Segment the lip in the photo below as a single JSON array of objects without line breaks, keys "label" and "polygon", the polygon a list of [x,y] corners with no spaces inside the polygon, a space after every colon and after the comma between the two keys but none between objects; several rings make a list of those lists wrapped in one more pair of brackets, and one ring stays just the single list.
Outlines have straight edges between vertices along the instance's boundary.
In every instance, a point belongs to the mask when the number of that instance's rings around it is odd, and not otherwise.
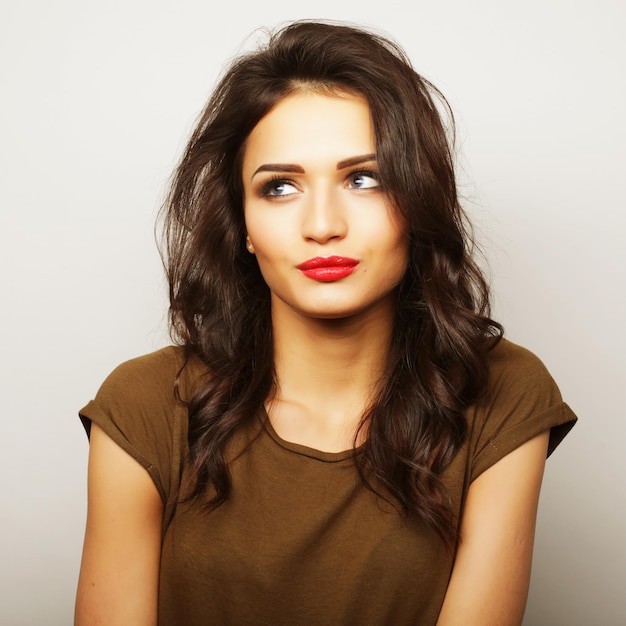
[{"label": "lip", "polygon": [[316,257],[308,260],[296,266],[306,277],[323,282],[327,282],[339,280],[353,273],[360,261],[347,257],[333,255],[325,257]]}]

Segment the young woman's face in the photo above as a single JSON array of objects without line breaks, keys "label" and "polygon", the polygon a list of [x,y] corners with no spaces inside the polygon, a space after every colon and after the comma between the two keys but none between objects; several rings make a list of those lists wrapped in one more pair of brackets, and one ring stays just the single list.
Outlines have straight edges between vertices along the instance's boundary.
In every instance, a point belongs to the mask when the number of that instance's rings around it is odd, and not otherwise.
[{"label": "young woman's face", "polygon": [[249,251],[256,255],[263,276],[271,292],[273,309],[284,307],[309,317],[330,318],[348,317],[367,311],[394,312],[394,292],[406,269],[408,254],[408,238],[379,182],[373,129],[368,105],[364,99],[352,95],[330,96],[300,91],[283,99],[253,129],[246,143],[242,172],[245,197],[244,205]]}]

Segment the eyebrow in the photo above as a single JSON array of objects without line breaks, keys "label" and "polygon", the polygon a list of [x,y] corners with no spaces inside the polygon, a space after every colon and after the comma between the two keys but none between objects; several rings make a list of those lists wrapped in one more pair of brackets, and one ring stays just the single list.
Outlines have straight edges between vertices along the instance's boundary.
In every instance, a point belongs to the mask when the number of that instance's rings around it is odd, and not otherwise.
[{"label": "eyebrow", "polygon": [[[275,164],[264,164],[258,167],[252,175],[252,178],[261,172],[269,172],[306,173],[302,166],[295,164],[283,164],[277,163]],[[363,155],[348,158],[338,162],[336,169],[339,170],[366,162],[375,161],[377,156],[373,153],[369,154]]]},{"label": "eyebrow", "polygon": [[376,155],[373,153],[369,154],[348,158],[338,162],[337,166],[337,170],[341,170],[346,168],[366,162],[376,161]]},{"label": "eyebrow", "polygon": [[303,167],[295,164],[264,164],[259,166],[252,175],[252,177],[261,172],[277,172],[300,173],[304,173],[305,171]]}]

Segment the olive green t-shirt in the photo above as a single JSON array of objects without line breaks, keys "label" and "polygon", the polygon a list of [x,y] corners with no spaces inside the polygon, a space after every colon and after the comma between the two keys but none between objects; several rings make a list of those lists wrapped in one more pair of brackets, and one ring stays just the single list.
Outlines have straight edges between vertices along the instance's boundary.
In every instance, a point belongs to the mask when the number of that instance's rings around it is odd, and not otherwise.
[{"label": "olive green t-shirt", "polygon": [[[182,349],[171,346],[122,364],[107,378],[93,400],[79,412],[88,431],[92,420],[148,471],[163,500],[163,537],[159,599],[159,626],[216,625],[326,626],[333,625],[386,626],[431,626],[437,619],[452,570],[454,555],[447,553],[437,535],[414,516],[405,516],[362,484],[350,451],[335,453],[323,452],[283,440],[274,431],[264,412],[237,433],[232,449],[239,449],[231,463],[232,491],[228,500],[210,514],[203,511],[200,503],[177,504],[176,493],[187,470],[187,411],[174,395],[174,381],[183,363]],[[477,476],[514,449],[541,432],[551,429],[550,454],[577,420],[541,361],[530,352],[503,339],[490,355],[490,382],[481,400],[467,411],[468,437],[442,478],[457,516],[461,517],[468,486]],[[188,397],[203,368],[195,362],[184,369],[181,379],[181,397]]]}]

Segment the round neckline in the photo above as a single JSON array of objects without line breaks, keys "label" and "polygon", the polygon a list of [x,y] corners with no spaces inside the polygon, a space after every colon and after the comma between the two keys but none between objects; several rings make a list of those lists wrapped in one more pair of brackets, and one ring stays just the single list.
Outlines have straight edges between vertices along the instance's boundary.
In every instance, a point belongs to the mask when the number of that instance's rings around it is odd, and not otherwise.
[{"label": "round neckline", "polygon": [[328,452],[283,439],[275,430],[264,406],[259,414],[259,418],[264,429],[272,440],[279,446],[284,449],[295,454],[328,463],[337,463],[353,459],[354,455],[361,451],[362,445],[354,449],[349,449],[337,452]]}]

